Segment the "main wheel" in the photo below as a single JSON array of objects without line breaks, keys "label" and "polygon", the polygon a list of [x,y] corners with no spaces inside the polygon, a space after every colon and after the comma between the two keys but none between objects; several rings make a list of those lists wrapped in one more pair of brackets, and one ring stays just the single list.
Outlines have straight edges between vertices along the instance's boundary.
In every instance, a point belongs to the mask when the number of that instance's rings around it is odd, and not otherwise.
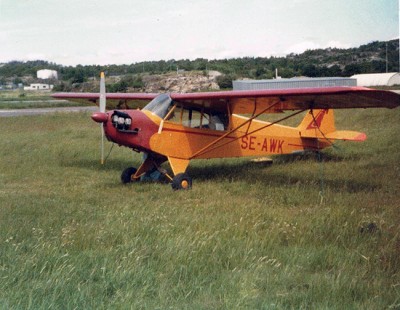
[{"label": "main wheel", "polygon": [[172,188],[175,190],[187,190],[191,188],[192,186],[192,178],[186,173],[179,173],[181,174],[177,174],[172,180]]},{"label": "main wheel", "polygon": [[123,184],[129,183],[133,181],[132,176],[136,173],[137,169],[132,167],[129,167],[124,170],[121,175],[121,180]]}]

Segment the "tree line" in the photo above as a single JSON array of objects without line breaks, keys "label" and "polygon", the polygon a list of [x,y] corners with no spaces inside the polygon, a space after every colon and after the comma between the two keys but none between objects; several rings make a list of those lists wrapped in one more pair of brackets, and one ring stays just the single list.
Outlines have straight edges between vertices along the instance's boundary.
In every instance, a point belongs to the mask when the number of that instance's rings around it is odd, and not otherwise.
[{"label": "tree line", "polygon": [[71,84],[83,83],[92,78],[98,78],[99,72],[104,71],[110,76],[126,76],[116,87],[116,91],[129,87],[135,87],[139,88],[142,86],[141,75],[146,74],[160,74],[178,70],[193,71],[203,71],[214,70],[225,74],[220,80],[221,86],[229,80],[240,78],[263,79],[272,79],[275,75],[275,69],[279,69],[279,75],[284,78],[290,78],[295,76],[324,77],[330,76],[345,77],[356,74],[365,73],[399,72],[399,40],[393,40],[385,42],[373,42],[356,48],[344,49],[333,48],[309,50],[301,54],[290,54],[283,57],[249,57],[225,59],[212,59],[198,58],[194,60],[185,59],[174,60],[147,61],[121,65],[87,65],[65,66],[42,60],[22,62],[14,61],[0,65],[0,85],[9,78],[22,82],[24,77],[29,76],[36,77],[36,72],[41,69],[50,69],[58,71],[60,83]]}]

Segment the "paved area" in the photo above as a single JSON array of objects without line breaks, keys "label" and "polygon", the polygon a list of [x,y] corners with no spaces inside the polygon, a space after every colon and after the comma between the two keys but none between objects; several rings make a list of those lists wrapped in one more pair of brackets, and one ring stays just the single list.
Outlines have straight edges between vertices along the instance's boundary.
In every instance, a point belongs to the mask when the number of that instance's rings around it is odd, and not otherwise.
[{"label": "paved area", "polygon": [[67,107],[49,108],[45,108],[23,109],[0,109],[0,117],[13,117],[18,116],[35,115],[39,115],[53,113],[59,113],[80,112],[85,111],[94,112],[98,110],[98,107],[94,106],[88,106],[86,107]]}]

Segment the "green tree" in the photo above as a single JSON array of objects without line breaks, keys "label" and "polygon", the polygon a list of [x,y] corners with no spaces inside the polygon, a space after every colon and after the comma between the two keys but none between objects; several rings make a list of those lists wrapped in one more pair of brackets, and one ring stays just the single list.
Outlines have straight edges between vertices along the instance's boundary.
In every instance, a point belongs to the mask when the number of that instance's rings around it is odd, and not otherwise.
[{"label": "green tree", "polygon": [[315,77],[319,76],[319,71],[317,67],[315,65],[311,64],[307,64],[307,65],[303,67],[302,71],[302,75],[309,77]]},{"label": "green tree", "polygon": [[362,73],[361,66],[357,64],[348,64],[350,65],[346,65],[344,69],[343,75],[349,77],[353,75]]},{"label": "green tree", "polygon": [[233,84],[232,81],[236,79],[236,76],[231,74],[226,74],[228,75],[221,75],[217,77],[217,83],[221,89],[231,89],[233,88]]}]

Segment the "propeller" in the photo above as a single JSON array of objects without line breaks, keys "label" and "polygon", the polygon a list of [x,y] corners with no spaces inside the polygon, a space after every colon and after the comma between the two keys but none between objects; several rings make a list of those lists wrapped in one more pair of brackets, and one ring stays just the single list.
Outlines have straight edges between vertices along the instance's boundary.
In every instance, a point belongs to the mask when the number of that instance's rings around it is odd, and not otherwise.
[{"label": "propeller", "polygon": [[101,164],[103,165],[105,160],[104,159],[104,140],[105,136],[104,129],[104,125],[107,121],[108,119],[108,115],[106,112],[106,96],[105,77],[104,72],[101,72],[100,79],[100,84],[99,105],[99,112],[97,112],[93,113],[91,117],[95,122],[100,123],[101,133],[102,136],[101,141]]},{"label": "propeller", "polygon": [[[106,93],[105,80],[105,76],[104,72],[101,72],[100,77],[100,96],[99,103],[100,113],[105,113],[106,107]],[[104,162],[104,122],[102,122],[101,124],[100,122],[101,132],[101,163],[103,166]]]}]

